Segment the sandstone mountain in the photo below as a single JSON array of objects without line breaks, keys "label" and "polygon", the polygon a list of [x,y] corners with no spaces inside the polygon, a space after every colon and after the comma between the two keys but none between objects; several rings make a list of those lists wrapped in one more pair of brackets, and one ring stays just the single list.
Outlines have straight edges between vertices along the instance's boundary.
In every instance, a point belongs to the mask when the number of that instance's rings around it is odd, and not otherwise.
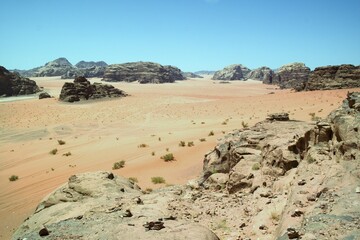
[{"label": "sandstone mountain", "polygon": [[84,77],[77,77],[73,83],[65,83],[62,88],[60,95],[59,100],[67,102],[73,102],[83,100],[106,98],[123,97],[128,95],[121,90],[118,89],[108,84],[104,84],[96,83],[92,84]]},{"label": "sandstone mountain", "polygon": [[309,79],[306,84],[305,90],[323,90],[332,89],[351,88],[355,88],[360,87],[360,66],[355,66],[347,64],[348,65],[343,65],[331,66],[327,66],[315,68],[313,72],[311,72]]},{"label": "sandstone mountain", "polygon": [[257,80],[262,81],[265,83],[270,83],[272,82],[275,75],[274,71],[269,68],[265,66],[252,70],[247,76],[247,79]]},{"label": "sandstone mountain", "polygon": [[310,68],[309,68],[303,63],[292,63],[281,66],[276,73],[276,77],[272,78],[272,82],[263,82],[265,83],[276,84],[280,86],[280,88],[293,88],[298,91],[300,91],[304,89],[310,73]]},{"label": "sandstone mountain", "polygon": [[49,76],[47,77],[54,76],[60,76],[67,73],[69,71],[74,69],[74,66],[65,58],[59,58],[57,59],[47,63],[43,66],[38,69],[34,76],[36,77],[40,77]]},{"label": "sandstone mountain", "polygon": [[244,66],[240,64],[235,64],[226,67],[223,69],[219,71],[215,72],[212,79],[215,80],[242,80],[246,79],[247,74],[250,73],[251,70]]},{"label": "sandstone mountain", "polygon": [[360,235],[360,212],[358,200],[360,192],[360,93],[350,93],[341,107],[333,111],[326,119],[310,123],[288,120],[288,114],[275,114],[251,128],[236,130],[225,135],[214,149],[205,155],[203,172],[198,180],[191,181],[185,186],[174,186],[161,189],[148,193],[141,191],[137,185],[130,181],[107,172],[88,173],[71,176],[68,183],[60,187],[41,202],[33,215],[24,222],[14,234],[13,239],[39,239],[43,236],[52,239],[219,239],[262,239],[358,239]]},{"label": "sandstone mountain", "polygon": [[185,80],[184,76],[181,74],[181,70],[175,67],[171,66],[163,66],[157,63],[149,62],[133,62],[129,63],[109,65],[106,69],[104,75],[103,81],[115,82],[117,81],[132,82],[137,81],[140,83],[171,83],[177,80]]},{"label": "sandstone mountain", "polygon": [[19,74],[10,72],[5,68],[1,66],[0,67],[0,96],[13,96],[22,95],[33,94],[39,92],[40,90],[35,81],[20,76]]},{"label": "sandstone mountain", "polygon": [[74,65],[78,68],[84,68],[101,67],[105,67],[109,65],[106,62],[102,61],[95,62],[93,61],[81,61]]}]

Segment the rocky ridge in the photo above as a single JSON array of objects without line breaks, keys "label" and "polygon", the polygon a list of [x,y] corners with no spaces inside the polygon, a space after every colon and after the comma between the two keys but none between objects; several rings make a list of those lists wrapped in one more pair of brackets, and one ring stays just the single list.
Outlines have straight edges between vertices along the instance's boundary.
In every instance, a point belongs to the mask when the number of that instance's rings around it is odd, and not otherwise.
[{"label": "rocky ridge", "polygon": [[215,72],[212,78],[214,80],[242,80],[246,79],[247,74],[250,73],[251,70],[248,68],[240,64],[236,64],[225,67],[224,69]]},{"label": "rocky ridge", "polygon": [[17,73],[13,73],[9,71],[5,68],[1,66],[0,67],[0,96],[13,96],[22,95],[33,94],[39,92],[40,90],[35,81],[25,78],[21,76]]},{"label": "rocky ridge", "polygon": [[66,82],[63,86],[60,95],[59,100],[67,102],[73,102],[83,100],[106,98],[123,97],[128,95],[124,92],[116,88],[111,85],[107,84],[96,83],[92,84],[84,77],[76,77],[73,83]]},{"label": "rocky ridge", "polygon": [[275,76],[275,75],[274,71],[269,68],[265,66],[252,70],[247,74],[246,78],[249,79],[262,81],[265,83],[272,83],[273,79]]},{"label": "rocky ridge", "polygon": [[114,82],[118,81],[131,82],[137,81],[140,83],[171,83],[176,81],[174,80],[185,80],[184,76],[181,74],[181,70],[175,67],[171,66],[163,66],[157,63],[149,62],[130,62],[132,63],[117,64],[109,65],[106,69],[104,75],[103,81]]},{"label": "rocky ridge", "polygon": [[148,194],[141,191],[133,182],[106,172],[81,174],[70,177],[69,182],[52,193],[41,202],[33,215],[23,223],[15,233],[12,239],[39,239],[40,233],[48,234],[50,239],[95,239],[99,237],[109,239],[218,239],[209,229],[223,239],[335,239],[356,239],[360,237],[360,207],[359,203],[360,169],[360,93],[350,93],[341,107],[335,110],[324,120],[309,123],[289,120],[287,114],[272,114],[268,120],[258,123],[254,127],[235,130],[222,138],[214,149],[205,155],[202,175],[185,186],[174,186],[160,189]]}]

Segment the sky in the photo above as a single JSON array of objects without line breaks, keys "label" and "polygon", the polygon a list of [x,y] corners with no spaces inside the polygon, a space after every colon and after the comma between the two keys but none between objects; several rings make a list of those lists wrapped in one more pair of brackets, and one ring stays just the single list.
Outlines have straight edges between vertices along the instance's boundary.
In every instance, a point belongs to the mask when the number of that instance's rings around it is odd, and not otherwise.
[{"label": "sky", "polygon": [[104,61],[110,64],[139,61],[151,61],[166,65],[174,65],[184,71],[217,70],[231,64],[242,64],[252,69],[264,66],[276,68],[291,62],[303,62],[312,69],[318,66],[345,64],[360,65],[360,0],[303,0],[299,1],[285,0],[103,0],[0,0],[1,9],[0,20],[0,64],[9,69],[28,69],[40,66],[59,57],[66,57],[73,65],[82,60],[89,61]]}]

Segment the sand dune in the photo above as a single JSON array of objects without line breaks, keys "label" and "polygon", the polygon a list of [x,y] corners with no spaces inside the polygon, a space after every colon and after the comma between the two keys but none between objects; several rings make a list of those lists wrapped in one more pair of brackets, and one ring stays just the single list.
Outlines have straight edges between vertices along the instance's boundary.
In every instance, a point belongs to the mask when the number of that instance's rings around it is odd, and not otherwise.
[{"label": "sand dune", "polygon": [[[125,168],[113,171],[126,177],[137,177],[141,188],[156,188],[164,185],[154,185],[151,181],[152,176],[162,176],[168,184],[182,184],[195,177],[200,173],[204,154],[215,146],[216,139],[232,129],[242,128],[242,122],[252,125],[265,118],[268,113],[277,112],[289,112],[291,119],[311,121],[310,113],[323,118],[343,100],[348,90],[315,91],[311,92],[293,92],[289,90],[279,90],[274,86],[270,86],[254,81],[235,81],[228,84],[221,84],[206,78],[183,81],[172,84],[150,85],[142,85],[135,83],[111,83],[131,95],[125,98],[72,104],[59,102],[56,98],[39,100],[29,99],[20,101],[0,102],[0,239],[9,238],[13,230],[31,213],[42,198],[67,180],[70,175],[86,171],[111,170],[114,162],[126,160]],[[58,96],[64,80],[53,78],[35,78],[36,82],[52,95]],[[166,163],[159,157],[170,152],[174,154],[176,161]],[[179,147],[179,141],[194,141],[194,147]],[[7,180],[13,174],[18,175],[20,180],[13,182]],[[56,148],[59,152],[51,156],[50,151]],[[67,144],[59,145],[57,140],[63,140]],[[208,136],[209,131],[214,131],[215,136]],[[139,144],[147,144],[147,147],[139,148]],[[71,156],[62,156],[71,151]],[[205,142],[198,141],[205,137]]]}]

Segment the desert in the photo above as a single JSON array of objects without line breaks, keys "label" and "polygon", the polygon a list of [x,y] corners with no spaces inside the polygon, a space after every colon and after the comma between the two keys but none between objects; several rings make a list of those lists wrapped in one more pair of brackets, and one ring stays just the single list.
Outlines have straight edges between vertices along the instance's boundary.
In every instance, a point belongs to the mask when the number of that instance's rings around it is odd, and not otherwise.
[{"label": "desert", "polygon": [[[194,79],[158,85],[148,85],[118,82],[111,84],[131,95],[120,99],[96,100],[74,104],[58,102],[58,98],[34,99],[1,103],[1,175],[1,215],[2,237],[7,238],[24,219],[32,213],[40,200],[63,183],[72,175],[92,171],[112,171],[120,176],[136,178],[141,189],[154,189],[174,184],[186,184],[188,180],[198,177],[202,169],[204,154],[215,146],[217,138],[234,129],[243,128],[244,123],[251,126],[265,118],[271,112],[287,112],[292,120],[312,121],[312,113],[318,117],[323,118],[342,102],[349,90],[345,89],[324,91],[296,92],[289,90],[281,90],[276,86],[263,84],[258,81],[233,81],[229,84],[222,84],[208,78]],[[32,79],[52,96],[59,96],[64,81],[57,77],[37,77]],[[171,162],[164,162],[160,157],[172,152],[176,160]],[[112,170],[113,163],[125,160],[125,167],[118,170]],[[163,177],[167,184],[152,184],[151,177]],[[179,147],[179,141],[194,142],[194,147]],[[14,183],[7,180],[13,174],[19,176],[19,180]],[[48,152],[54,149],[59,149],[55,156]],[[59,145],[58,140],[64,141],[65,145]],[[209,136],[209,131],[213,131],[214,136]],[[70,151],[71,156],[62,156]],[[101,82],[95,78],[90,82]],[[141,143],[147,146],[140,147]],[[204,138],[204,142],[199,141]]]}]

